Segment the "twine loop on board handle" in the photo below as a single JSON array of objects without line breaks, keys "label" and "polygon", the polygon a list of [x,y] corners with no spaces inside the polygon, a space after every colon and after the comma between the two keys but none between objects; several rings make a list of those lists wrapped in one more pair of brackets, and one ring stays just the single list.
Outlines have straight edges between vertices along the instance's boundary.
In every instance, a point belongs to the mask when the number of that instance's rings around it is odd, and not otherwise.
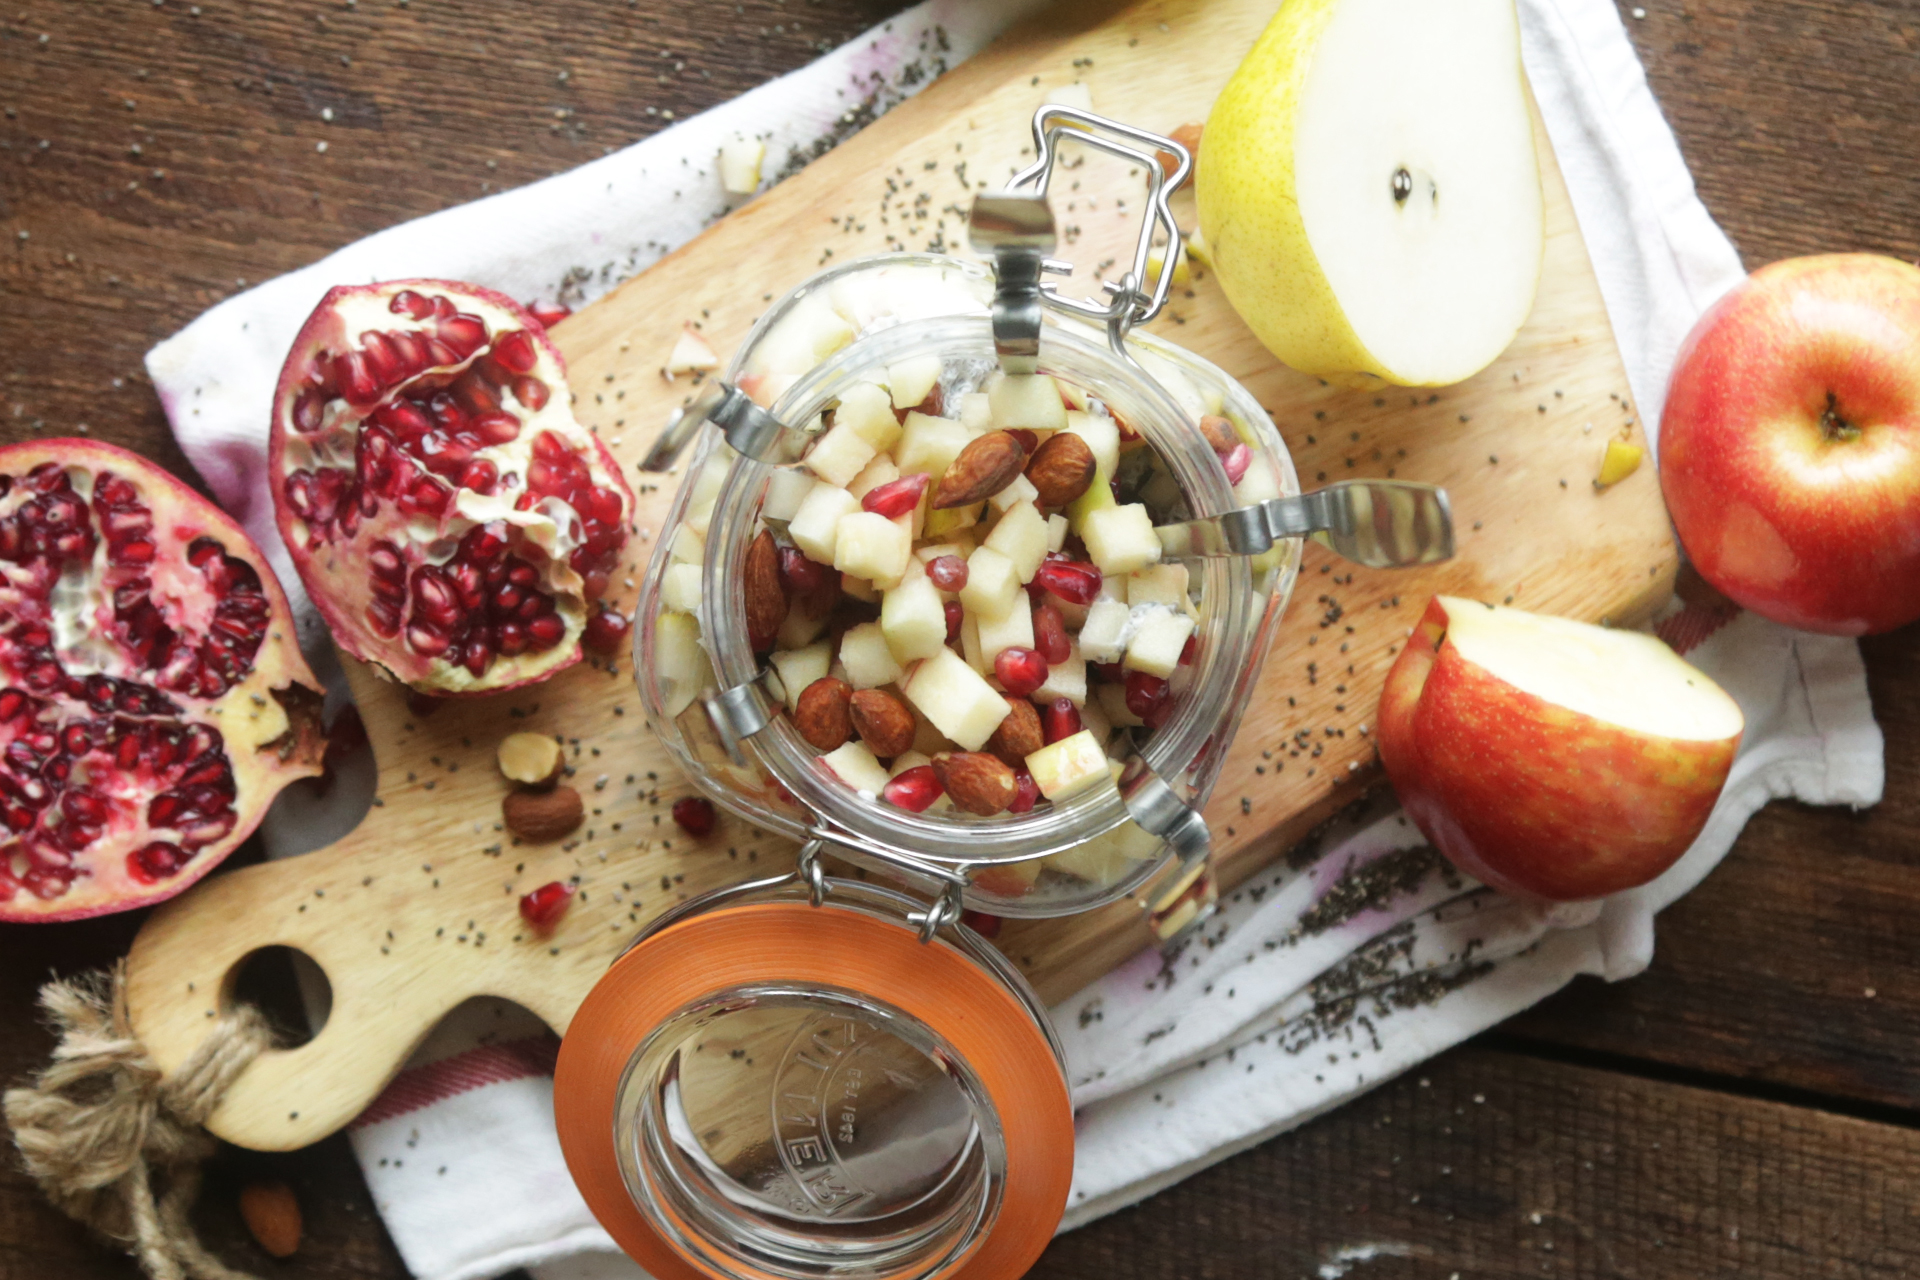
[{"label": "twine loop on board handle", "polygon": [[226,1266],[201,1245],[188,1216],[201,1184],[201,1164],[217,1147],[202,1125],[233,1081],[271,1042],[271,1031],[259,1011],[244,1003],[222,1017],[174,1076],[166,1078],[132,1031],[127,1009],[124,964],[110,970],[47,983],[38,999],[59,1037],[51,1062],[30,1085],[6,1090],[1,1106],[26,1168],[53,1204],[74,1219],[127,1248],[153,1280],[256,1280],[252,1275]]}]

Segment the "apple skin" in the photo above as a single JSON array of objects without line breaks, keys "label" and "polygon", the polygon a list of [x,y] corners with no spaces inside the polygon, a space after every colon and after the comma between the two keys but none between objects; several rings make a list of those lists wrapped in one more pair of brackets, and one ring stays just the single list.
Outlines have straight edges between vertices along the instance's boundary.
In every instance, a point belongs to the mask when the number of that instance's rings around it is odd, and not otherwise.
[{"label": "apple skin", "polygon": [[1381,759],[1401,801],[1423,833],[1457,868],[1494,887],[1523,897],[1556,901],[1586,901],[1649,882],[1679,859],[1702,831],[1728,776],[1739,740],[1688,741],[1638,733],[1552,704],[1491,674],[1446,643],[1448,612],[1438,599],[1432,601],[1385,680],[1376,728]]},{"label": "apple skin", "polygon": [[1789,259],[1760,269],[1709,309],[1682,344],[1659,428],[1659,464],[1664,495],[1682,544],[1700,573],[1727,597],[1763,616],[1795,628],[1841,635],[1882,633],[1920,618],[1920,268],[1877,254],[1840,254]]}]

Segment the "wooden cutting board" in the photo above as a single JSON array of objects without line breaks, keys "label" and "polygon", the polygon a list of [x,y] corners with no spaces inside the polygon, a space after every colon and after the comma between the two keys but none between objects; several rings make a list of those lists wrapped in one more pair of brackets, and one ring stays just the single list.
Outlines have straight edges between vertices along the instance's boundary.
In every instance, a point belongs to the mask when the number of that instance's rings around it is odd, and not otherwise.
[{"label": "wooden cutting board", "polygon": [[[514,999],[561,1032],[589,987],[647,919],[691,894],[790,865],[791,847],[728,818],[704,841],[685,838],[666,813],[688,786],[647,731],[625,658],[616,669],[583,665],[529,691],[411,713],[402,692],[347,664],[380,766],[376,804],[355,832],[319,853],[214,877],[158,911],[134,942],[128,986],[134,1025],[163,1067],[176,1068],[212,1024],[244,957],[275,943],[305,952],[331,981],[331,1016],[309,1044],[266,1054],[242,1075],[210,1120],[217,1135],[252,1149],[300,1148],[344,1126],[375,1097],[444,1012],[473,995]],[[1650,466],[1603,494],[1592,483],[1606,438],[1643,439],[1594,275],[1543,129],[1536,128],[1546,187],[1547,237],[1544,276],[1531,321],[1499,362],[1469,382],[1439,391],[1338,391],[1276,365],[1202,274],[1154,327],[1239,377],[1275,417],[1305,483],[1390,474],[1446,485],[1459,523],[1459,557],[1422,573],[1369,572],[1309,545],[1300,582],[1209,810],[1222,885],[1236,885],[1378,779],[1369,729],[1383,676],[1428,595],[1445,591],[1588,619],[1635,620],[1669,596],[1677,555]],[[1212,100],[1275,8],[1272,0],[1171,0],[1165,3],[1063,5],[1002,40],[554,331],[569,360],[579,413],[631,467],[689,386],[659,372],[683,323],[696,321],[724,356],[772,300],[826,264],[893,247],[960,246],[970,192],[1001,181],[1031,156],[1029,120],[1045,94],[1081,81],[1098,112],[1164,132],[1205,118]],[[492,764],[498,738],[520,728],[563,734],[588,819],[564,844],[519,847],[498,826],[505,785]],[[1151,942],[1133,903],[1066,919],[1008,925],[1000,943],[1053,1002]],[[1124,176],[1088,166],[1056,182],[1067,257],[1096,266],[1133,236]],[[642,477],[628,597],[650,554],[678,477]],[[536,936],[516,914],[520,894],[573,877],[581,889],[552,936]]]}]

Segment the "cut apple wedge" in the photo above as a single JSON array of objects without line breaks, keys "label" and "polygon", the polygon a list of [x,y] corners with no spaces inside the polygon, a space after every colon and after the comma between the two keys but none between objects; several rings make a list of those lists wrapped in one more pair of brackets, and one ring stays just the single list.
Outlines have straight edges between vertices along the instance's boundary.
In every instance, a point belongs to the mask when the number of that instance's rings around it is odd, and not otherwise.
[{"label": "cut apple wedge", "polygon": [[1450,597],[1435,597],[1387,677],[1380,704],[1378,738],[1382,761],[1409,813],[1436,847],[1462,870],[1498,888],[1536,898],[1565,901],[1592,899],[1645,883],[1679,860],[1701,831],[1726,780],[1745,724],[1739,707],[1720,687],[1654,637]]}]

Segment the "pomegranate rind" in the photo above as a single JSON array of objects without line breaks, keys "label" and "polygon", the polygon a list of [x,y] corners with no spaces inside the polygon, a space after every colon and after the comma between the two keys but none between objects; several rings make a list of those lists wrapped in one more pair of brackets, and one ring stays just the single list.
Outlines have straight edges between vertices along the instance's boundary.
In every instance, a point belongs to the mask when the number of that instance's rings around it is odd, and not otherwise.
[{"label": "pomegranate rind", "polygon": [[[0,447],[0,474],[15,478],[12,497],[0,497],[0,517],[11,518],[20,505],[21,479],[48,462],[58,464],[89,499],[102,472],[127,480],[152,514],[159,553],[145,572],[154,581],[150,598],[187,641],[206,638],[190,624],[199,607],[187,549],[202,537],[217,541],[225,557],[252,567],[268,611],[247,673],[216,697],[199,697],[170,687],[159,692],[178,709],[174,715],[134,716],[128,723],[205,727],[217,734],[233,779],[233,827],[222,836],[189,851],[188,859],[157,881],[137,878],[131,869],[132,853],[171,834],[148,824],[151,774],[145,761],[124,772],[103,772],[94,789],[113,810],[100,836],[74,856],[75,877],[58,896],[41,897],[14,875],[24,864],[19,834],[5,827],[7,844],[0,848],[0,923],[71,921],[143,907],[177,895],[209,873],[254,831],[274,797],[294,779],[321,774],[326,741],[320,718],[321,688],[297,646],[288,599],[263,554],[241,526],[188,486],[132,452],[95,440],[59,438]],[[153,688],[133,666],[103,664],[100,639],[117,633],[110,602],[92,595],[56,633],[52,651],[67,677],[99,673]],[[12,581],[23,562],[0,559],[0,610],[0,687],[18,691],[26,686],[17,661],[23,591]],[[30,728],[72,723],[84,704],[55,693],[35,694],[46,710],[68,712],[67,721],[42,720]],[[109,545],[90,515],[98,541],[88,572],[91,585],[99,582]],[[21,735],[13,722],[0,731],[9,746]],[[63,574],[63,590],[75,580]]]},{"label": "pomegranate rind", "polygon": [[[635,500],[607,446],[573,419],[563,359],[539,321],[517,302],[494,290],[454,281],[414,279],[333,288],[325,295],[294,341],[275,392],[269,454],[276,522],[303,583],[340,647],[397,681],[435,697],[497,693],[546,679],[582,659],[581,637],[594,606],[593,589],[568,560],[594,532],[586,515],[550,492],[530,509],[518,509],[539,467],[535,449],[545,435],[562,440],[598,495],[618,498],[618,520],[599,525],[616,540],[602,558],[608,568],[622,555]],[[416,407],[436,390],[455,393],[512,332],[524,332],[523,373],[545,390],[538,404],[521,403],[512,381],[491,386],[503,410],[521,421],[517,436],[474,448],[470,457],[489,463],[500,477],[498,492],[483,493],[435,472],[452,494],[441,513],[404,515],[397,500],[379,496],[377,514],[355,520],[358,530],[341,534],[337,523],[310,524],[296,508],[291,477],[332,468],[359,478],[358,437],[377,414],[409,396]],[[477,674],[462,658],[460,642],[434,655],[418,650],[410,624],[421,608],[413,574],[423,566],[436,568],[457,558],[459,541],[482,525],[506,531],[508,560],[533,564],[538,578],[531,585],[565,626],[557,641],[508,655],[495,639],[498,615],[459,635],[484,635],[491,655]],[[439,319],[409,314],[396,300],[408,292],[417,298],[449,300],[461,315],[485,322],[486,343],[448,363],[429,364],[386,385],[374,400],[356,404],[328,378],[329,361],[361,347],[369,331],[436,337]],[[384,540],[401,555],[405,598],[387,597],[389,635],[374,624],[378,578],[371,568],[376,544]],[[428,472],[423,455],[398,448],[416,481]],[[466,626],[469,616],[460,612],[450,627]]]}]

